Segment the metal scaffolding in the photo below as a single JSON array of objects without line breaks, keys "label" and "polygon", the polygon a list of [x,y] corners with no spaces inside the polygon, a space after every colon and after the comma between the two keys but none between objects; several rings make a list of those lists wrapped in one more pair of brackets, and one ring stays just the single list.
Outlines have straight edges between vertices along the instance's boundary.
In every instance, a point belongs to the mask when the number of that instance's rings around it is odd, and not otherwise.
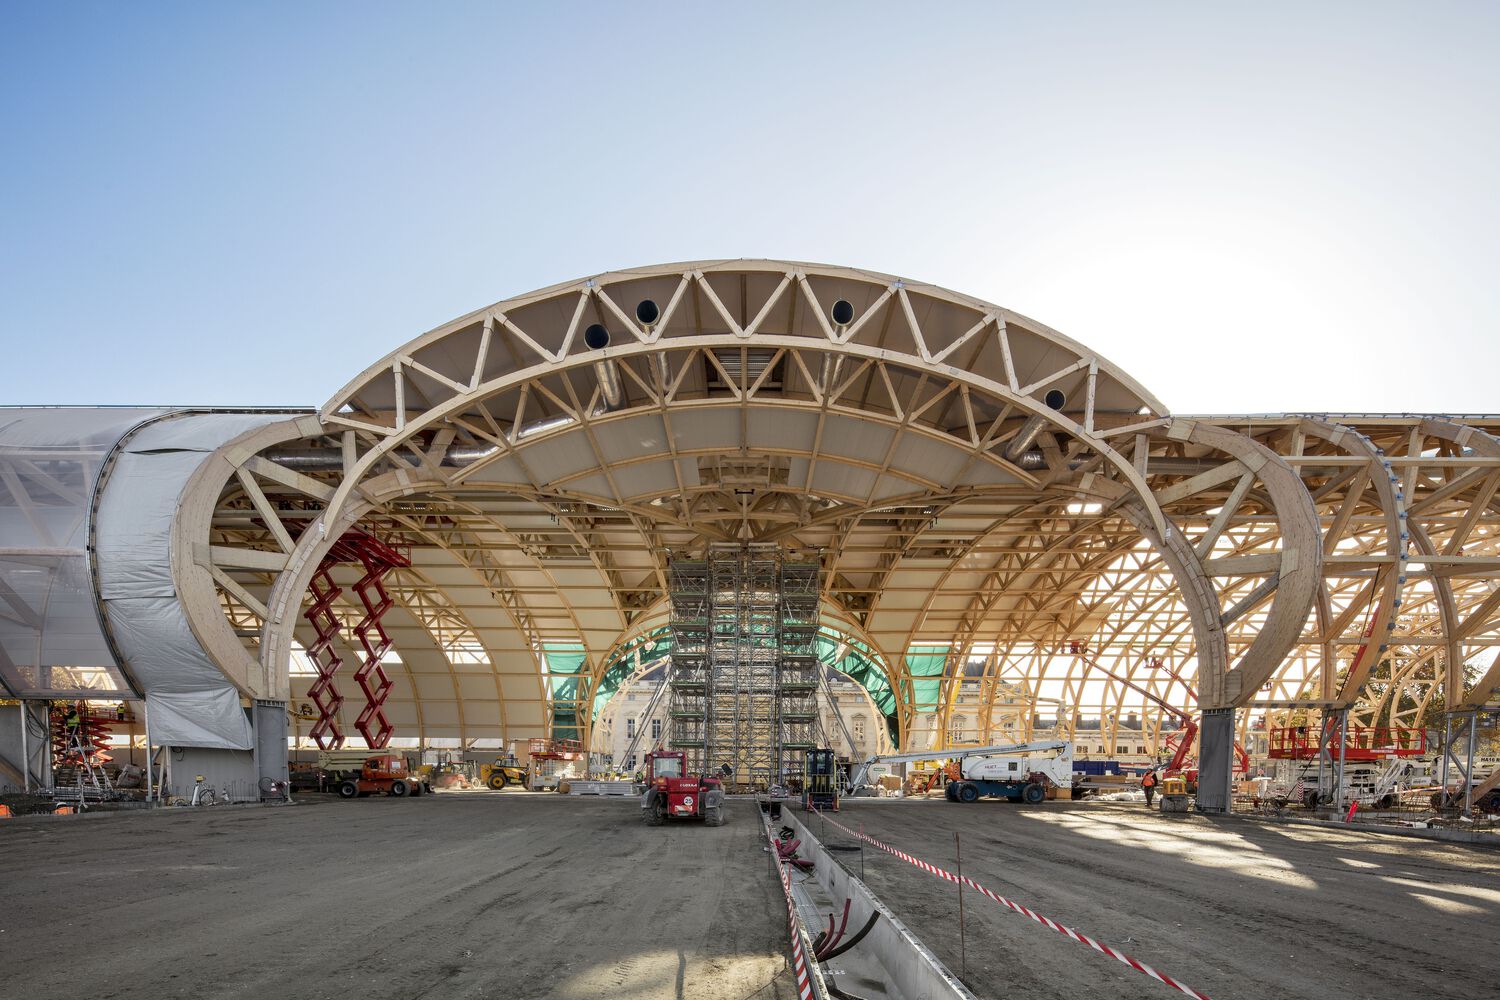
[{"label": "metal scaffolding", "polygon": [[670,678],[670,746],[686,750],[693,768],[723,775],[734,791],[767,790],[800,773],[802,754],[817,743],[819,729],[816,701],[818,662],[815,653],[819,590],[818,565],[785,562],[775,544],[713,544],[705,561],[672,561],[668,569],[674,642]]},{"label": "metal scaffolding", "polygon": [[802,774],[805,751],[827,744],[822,735],[817,706],[820,666],[816,653],[819,612],[819,577],[817,564],[783,562],[781,566],[779,706],[781,714],[779,739],[781,774],[788,776]]}]

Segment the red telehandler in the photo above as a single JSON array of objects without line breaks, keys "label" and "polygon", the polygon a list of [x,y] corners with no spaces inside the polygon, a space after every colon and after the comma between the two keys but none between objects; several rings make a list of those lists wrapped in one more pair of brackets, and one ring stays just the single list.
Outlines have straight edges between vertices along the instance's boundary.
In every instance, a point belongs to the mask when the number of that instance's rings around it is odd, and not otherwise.
[{"label": "red telehandler", "polygon": [[645,779],[647,787],[641,802],[646,825],[660,826],[668,819],[701,819],[708,826],[721,826],[724,821],[724,792],[720,778],[686,774],[686,754],[682,751],[658,750],[645,755]]}]

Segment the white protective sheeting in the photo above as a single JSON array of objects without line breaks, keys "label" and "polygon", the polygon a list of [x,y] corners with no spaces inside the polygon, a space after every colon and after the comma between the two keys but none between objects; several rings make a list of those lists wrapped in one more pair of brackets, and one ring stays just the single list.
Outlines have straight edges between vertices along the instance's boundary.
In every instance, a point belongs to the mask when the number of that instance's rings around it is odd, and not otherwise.
[{"label": "white protective sheeting", "polygon": [[169,412],[163,408],[94,407],[28,407],[0,409],[0,692],[29,698],[118,697],[130,693],[101,627],[88,556],[89,515],[101,468],[118,441],[134,427]]},{"label": "white protective sheeting", "polygon": [[96,545],[100,595],[119,651],[146,696],[152,742],[162,745],[248,750],[253,745],[253,733],[237,689],[207,655],[191,631],[173,585],[170,566],[171,529],[184,485],[210,452],[243,432],[288,417],[279,413],[182,413],[151,423],[126,440],[102,488],[97,518]]}]

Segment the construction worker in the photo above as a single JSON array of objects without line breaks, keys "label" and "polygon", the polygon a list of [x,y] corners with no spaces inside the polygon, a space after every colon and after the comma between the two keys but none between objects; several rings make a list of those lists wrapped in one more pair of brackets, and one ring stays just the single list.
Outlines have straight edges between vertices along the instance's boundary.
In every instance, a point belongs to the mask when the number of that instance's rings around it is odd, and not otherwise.
[{"label": "construction worker", "polygon": [[1145,797],[1147,808],[1151,809],[1157,783],[1157,779],[1155,771],[1147,771],[1141,780],[1141,784]]}]

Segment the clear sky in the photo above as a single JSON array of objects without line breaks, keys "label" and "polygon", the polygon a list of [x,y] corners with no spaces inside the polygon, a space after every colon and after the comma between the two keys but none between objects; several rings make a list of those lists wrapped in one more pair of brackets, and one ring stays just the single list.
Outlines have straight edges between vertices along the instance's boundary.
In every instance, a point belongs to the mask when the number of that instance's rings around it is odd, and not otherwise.
[{"label": "clear sky", "polygon": [[442,321],[515,293],[617,267],[696,258],[780,257],[856,265],[944,285],[1027,313],[1110,356],[1178,412],[1339,411],[1500,412],[1500,182],[1500,3],[651,4],[90,4],[6,1],[0,9],[0,403],[318,404],[379,355]]}]

